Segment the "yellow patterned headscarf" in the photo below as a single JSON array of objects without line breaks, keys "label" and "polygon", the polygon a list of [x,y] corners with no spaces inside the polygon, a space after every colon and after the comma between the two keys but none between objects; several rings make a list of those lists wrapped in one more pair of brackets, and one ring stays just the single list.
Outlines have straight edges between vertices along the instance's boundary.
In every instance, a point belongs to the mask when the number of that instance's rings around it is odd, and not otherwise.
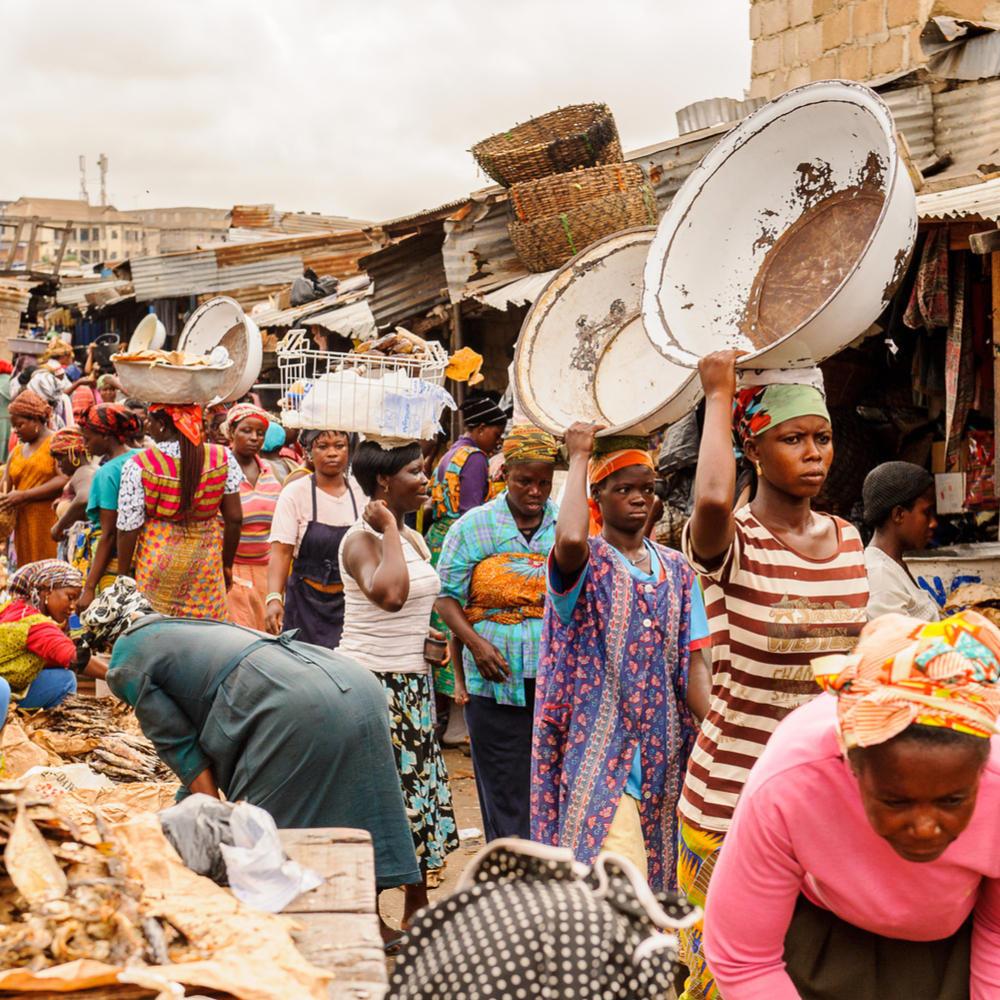
[{"label": "yellow patterned headscarf", "polygon": [[522,463],[539,462],[554,464],[558,459],[559,447],[554,436],[533,425],[526,424],[514,426],[503,442],[503,454],[505,464],[509,465]]},{"label": "yellow patterned headscarf", "polygon": [[828,655],[811,661],[817,684],[838,697],[838,716],[843,747],[878,745],[888,740],[913,724],[939,726],[983,737],[998,733],[997,718],[1000,711],[1000,630],[980,614],[967,610],[934,624],[900,615],[885,615],[868,622],[852,655]]}]

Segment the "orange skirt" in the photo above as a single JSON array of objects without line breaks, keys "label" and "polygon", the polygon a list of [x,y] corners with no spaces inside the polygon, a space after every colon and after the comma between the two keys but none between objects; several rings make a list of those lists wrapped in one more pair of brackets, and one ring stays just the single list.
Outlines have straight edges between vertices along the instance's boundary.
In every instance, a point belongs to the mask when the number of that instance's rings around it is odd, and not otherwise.
[{"label": "orange skirt", "polygon": [[264,632],[265,627],[268,563],[242,563],[236,562],[233,567],[233,585],[228,594],[228,607],[230,619],[237,624]]}]

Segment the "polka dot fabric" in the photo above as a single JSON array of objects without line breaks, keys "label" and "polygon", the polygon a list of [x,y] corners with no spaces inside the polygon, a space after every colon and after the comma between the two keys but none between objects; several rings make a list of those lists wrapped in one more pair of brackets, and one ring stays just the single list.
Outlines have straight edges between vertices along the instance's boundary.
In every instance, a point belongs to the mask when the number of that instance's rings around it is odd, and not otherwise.
[{"label": "polka dot fabric", "polygon": [[539,997],[554,1000],[623,1000],[664,996],[679,972],[675,937],[663,930],[696,919],[700,912],[682,900],[651,892],[629,863],[612,855],[601,856],[590,871],[573,862],[567,851],[510,839],[487,846],[469,868],[454,895],[421,911],[413,920],[396,965],[389,996],[401,1000],[525,1000]]}]

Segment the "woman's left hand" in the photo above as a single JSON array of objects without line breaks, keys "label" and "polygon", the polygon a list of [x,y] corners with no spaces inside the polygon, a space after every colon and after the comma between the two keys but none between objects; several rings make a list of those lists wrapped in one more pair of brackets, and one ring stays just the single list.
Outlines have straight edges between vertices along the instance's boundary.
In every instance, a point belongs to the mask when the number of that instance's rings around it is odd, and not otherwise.
[{"label": "woman's left hand", "polygon": [[223,566],[223,571],[225,587],[227,592],[231,590],[233,586],[233,572],[232,567]]},{"label": "woman's left hand", "polygon": [[0,495],[0,509],[5,509],[18,506],[26,502],[25,497],[25,491],[14,490],[4,495]]}]

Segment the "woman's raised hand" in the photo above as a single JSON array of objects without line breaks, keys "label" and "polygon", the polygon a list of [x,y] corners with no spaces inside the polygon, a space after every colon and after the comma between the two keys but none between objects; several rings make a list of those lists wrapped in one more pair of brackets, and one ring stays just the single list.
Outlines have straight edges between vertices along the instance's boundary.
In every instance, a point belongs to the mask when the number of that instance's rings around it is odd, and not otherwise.
[{"label": "woman's raised hand", "polygon": [[569,458],[578,457],[585,457],[588,461],[592,455],[594,438],[597,431],[604,429],[608,425],[576,421],[568,428],[565,434],[565,440]]},{"label": "woman's raised hand", "polygon": [[698,367],[700,377],[706,398],[717,395],[732,399],[736,392],[736,376],[735,363],[738,358],[748,352],[739,350],[729,350],[713,352],[700,359]]},{"label": "woman's raised hand", "polygon": [[383,535],[391,527],[397,526],[395,518],[383,500],[373,500],[367,504],[363,512],[363,519],[376,531]]}]

